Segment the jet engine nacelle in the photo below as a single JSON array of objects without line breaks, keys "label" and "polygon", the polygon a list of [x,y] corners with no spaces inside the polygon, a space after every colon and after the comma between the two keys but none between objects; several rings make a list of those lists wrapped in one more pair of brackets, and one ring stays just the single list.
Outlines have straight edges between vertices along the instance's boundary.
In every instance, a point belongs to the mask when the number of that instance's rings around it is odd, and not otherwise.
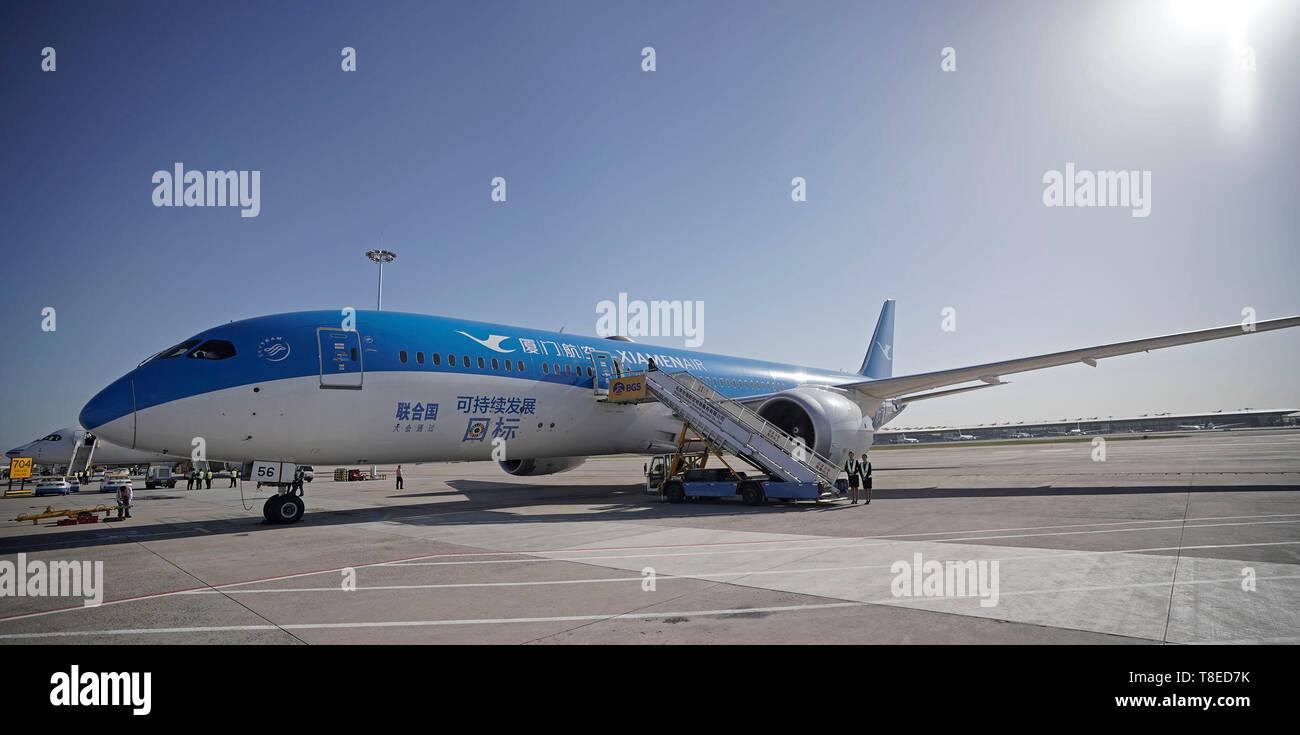
[{"label": "jet engine nacelle", "polygon": [[760,405],[758,412],[760,416],[789,433],[804,440],[815,452],[841,465],[851,450],[857,455],[869,448],[873,440],[874,428],[870,417],[864,416],[862,410],[856,403],[837,391],[807,386],[803,386],[776,394]]},{"label": "jet engine nacelle", "polygon": [[510,475],[519,476],[532,476],[554,474],[571,470],[582,465],[588,457],[558,457],[556,458],[524,459],[505,460],[499,462],[500,467]]}]

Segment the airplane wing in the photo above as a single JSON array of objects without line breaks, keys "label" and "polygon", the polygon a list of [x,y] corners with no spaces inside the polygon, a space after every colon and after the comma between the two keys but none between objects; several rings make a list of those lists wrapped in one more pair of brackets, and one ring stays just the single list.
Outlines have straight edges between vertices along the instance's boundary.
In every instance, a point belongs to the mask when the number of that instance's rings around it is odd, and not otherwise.
[{"label": "airplane wing", "polygon": [[1240,324],[1109,344],[979,365],[919,374],[840,384],[840,388],[851,388],[877,399],[894,398],[915,392],[980,380],[986,385],[1000,385],[1000,376],[1081,362],[1096,367],[1096,361],[1105,358],[1200,342],[1300,326],[1300,315],[1256,322],[1253,331],[1246,331]]}]

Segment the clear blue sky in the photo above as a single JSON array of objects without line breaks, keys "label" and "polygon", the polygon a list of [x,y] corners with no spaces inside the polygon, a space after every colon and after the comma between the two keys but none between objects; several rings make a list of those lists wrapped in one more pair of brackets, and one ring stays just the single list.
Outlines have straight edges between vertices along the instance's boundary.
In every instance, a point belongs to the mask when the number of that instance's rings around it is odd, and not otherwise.
[{"label": "clear blue sky", "polygon": [[[597,302],[618,297],[705,301],[705,351],[853,370],[861,360],[881,300],[897,298],[896,375],[1235,322],[1246,305],[1263,318],[1300,313],[1298,225],[1300,98],[1296,2],[1269,2],[1252,19],[1174,13],[1167,3],[531,2],[514,3],[6,3],[0,11],[4,246],[4,450],[74,420],[85,400],[148,354],[223,321],[279,311],[373,306],[375,271],[361,253],[381,241],[400,255],[385,274],[385,308],[592,333]],[[945,424],[1240,407],[1300,407],[1300,329],[1013,377],[1014,386],[913,406],[899,424]],[[231,208],[154,208],[150,175],[179,161],[198,169],[261,170],[261,216],[243,219]],[[1136,219],[1125,209],[1044,207],[1042,176],[1069,162],[1081,168],[1151,170],[1152,214]],[[1236,69],[1232,50],[1242,42],[1255,50],[1256,71]],[[491,203],[489,181],[499,175],[508,181],[508,203]],[[343,46],[357,49],[358,72],[339,70]],[[791,202],[790,179],[808,181],[808,202]],[[957,308],[957,332],[940,331],[940,310]],[[39,70],[44,46],[57,49],[57,72]],[[57,308],[57,332],[39,329],[44,306]],[[956,48],[957,71],[940,71],[942,48]],[[657,72],[641,71],[642,47],[657,51]]]}]

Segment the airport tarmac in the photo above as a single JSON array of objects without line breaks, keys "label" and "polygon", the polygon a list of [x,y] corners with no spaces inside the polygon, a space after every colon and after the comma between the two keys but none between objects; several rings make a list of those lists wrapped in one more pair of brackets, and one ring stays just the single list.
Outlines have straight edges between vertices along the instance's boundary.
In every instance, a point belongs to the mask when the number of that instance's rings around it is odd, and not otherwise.
[{"label": "airport tarmac", "polygon": [[[317,480],[307,487],[305,521],[291,526],[266,525],[260,508],[269,491],[215,481],[213,490],[137,490],[132,520],[68,527],[8,520],[33,509],[82,507],[110,501],[108,494],[0,500],[0,559],[104,561],[104,605],[84,607],[77,598],[0,597],[0,643],[20,643],[1113,643],[1300,643],[1300,430],[1218,432],[1107,442],[1105,461],[1095,461],[1092,442],[874,450],[874,502],[747,506],[736,500],[695,501],[673,506],[643,493],[642,457],[596,458],[570,473],[532,478],[509,477],[492,462],[406,465],[403,491],[385,481],[332,482],[332,468],[316,466]],[[996,579],[996,605],[990,595],[899,596],[900,563],[912,564],[921,561],[961,562]]]}]

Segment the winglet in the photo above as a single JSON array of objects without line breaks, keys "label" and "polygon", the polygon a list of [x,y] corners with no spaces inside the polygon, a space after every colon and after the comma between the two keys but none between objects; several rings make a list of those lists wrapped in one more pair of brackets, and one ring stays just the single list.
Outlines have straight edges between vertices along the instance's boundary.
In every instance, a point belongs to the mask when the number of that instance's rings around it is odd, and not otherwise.
[{"label": "winglet", "polygon": [[887,299],[883,305],[868,349],[858,374],[870,378],[888,378],[892,376],[895,299]]}]

